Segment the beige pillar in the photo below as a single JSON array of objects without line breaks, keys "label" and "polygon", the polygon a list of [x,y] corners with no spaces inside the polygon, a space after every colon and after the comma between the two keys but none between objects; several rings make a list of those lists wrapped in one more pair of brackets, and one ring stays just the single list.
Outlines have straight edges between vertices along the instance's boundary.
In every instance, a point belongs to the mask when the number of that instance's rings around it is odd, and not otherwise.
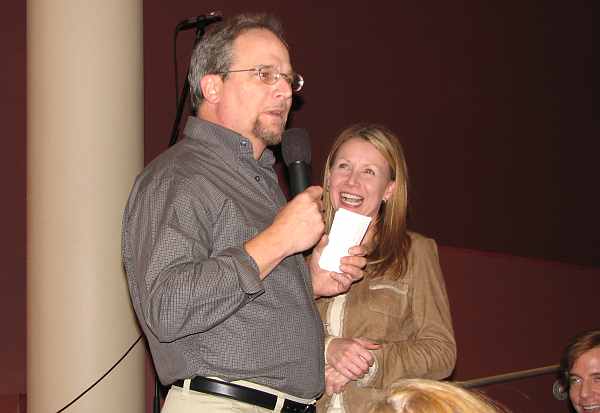
[{"label": "beige pillar", "polygon": [[[134,177],[143,167],[143,97],[142,0],[27,0],[27,98],[28,128],[27,295],[27,392],[29,413],[57,412],[70,403],[101,377],[121,358],[140,335],[131,307],[120,257],[121,215]],[[69,412],[144,412],[144,347],[142,339],[131,351],[105,378],[64,411]]]}]

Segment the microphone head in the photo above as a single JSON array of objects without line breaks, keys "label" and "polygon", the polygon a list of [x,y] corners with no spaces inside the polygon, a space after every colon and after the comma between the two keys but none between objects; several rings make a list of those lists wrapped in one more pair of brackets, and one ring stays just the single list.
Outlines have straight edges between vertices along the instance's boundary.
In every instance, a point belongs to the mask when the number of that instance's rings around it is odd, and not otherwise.
[{"label": "microphone head", "polygon": [[311,162],[311,153],[310,140],[307,130],[300,128],[291,128],[284,131],[282,138],[282,154],[284,162],[287,166],[295,162],[303,162],[309,166]]}]

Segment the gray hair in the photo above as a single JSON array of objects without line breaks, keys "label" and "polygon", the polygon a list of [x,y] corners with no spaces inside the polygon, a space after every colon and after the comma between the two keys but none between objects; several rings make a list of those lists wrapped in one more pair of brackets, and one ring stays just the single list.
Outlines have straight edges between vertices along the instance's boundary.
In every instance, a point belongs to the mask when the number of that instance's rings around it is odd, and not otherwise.
[{"label": "gray hair", "polygon": [[204,99],[200,85],[200,81],[205,75],[225,72],[229,70],[232,62],[233,43],[237,38],[248,30],[257,29],[269,30],[281,40],[283,44],[287,46],[283,34],[282,24],[276,17],[266,14],[240,14],[209,26],[204,37],[197,45],[192,54],[188,78],[190,86],[191,101],[193,110],[195,113]]}]

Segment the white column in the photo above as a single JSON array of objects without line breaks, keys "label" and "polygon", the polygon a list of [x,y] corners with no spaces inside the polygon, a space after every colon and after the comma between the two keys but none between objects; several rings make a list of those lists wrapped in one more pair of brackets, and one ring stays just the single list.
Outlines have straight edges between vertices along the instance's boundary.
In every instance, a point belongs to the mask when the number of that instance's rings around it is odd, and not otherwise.
[{"label": "white column", "polygon": [[[140,335],[131,306],[120,257],[121,215],[134,177],[143,167],[143,73],[142,0],[27,0],[27,127],[28,131],[27,154],[27,228],[27,383],[28,413],[56,412],[68,405],[110,369],[125,353]],[[145,408],[144,361],[145,348],[142,339],[110,373],[64,412],[143,412]]]}]

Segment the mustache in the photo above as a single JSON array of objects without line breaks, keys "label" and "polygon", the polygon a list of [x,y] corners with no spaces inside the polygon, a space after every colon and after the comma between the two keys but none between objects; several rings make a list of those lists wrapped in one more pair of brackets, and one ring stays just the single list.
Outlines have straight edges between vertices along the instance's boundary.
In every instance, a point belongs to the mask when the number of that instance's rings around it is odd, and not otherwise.
[{"label": "mustache", "polygon": [[287,114],[290,108],[284,105],[282,106],[272,107],[264,111],[267,112],[279,112],[283,115]]}]

